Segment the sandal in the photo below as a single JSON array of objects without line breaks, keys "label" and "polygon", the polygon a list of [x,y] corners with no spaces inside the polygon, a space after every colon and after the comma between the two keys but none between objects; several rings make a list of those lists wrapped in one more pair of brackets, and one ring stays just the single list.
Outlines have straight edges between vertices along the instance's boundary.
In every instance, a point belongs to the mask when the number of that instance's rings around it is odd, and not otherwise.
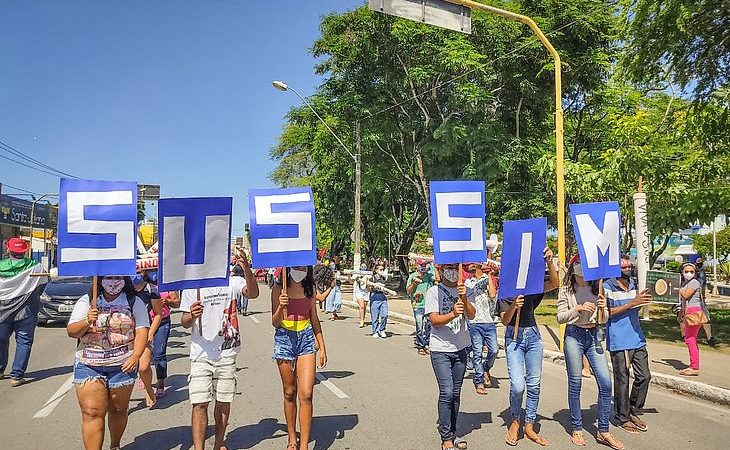
[{"label": "sandal", "polygon": [[601,444],[608,446],[614,450],[624,450],[624,444],[614,437],[609,433],[603,433],[599,432],[596,436],[596,441]]},{"label": "sandal", "polygon": [[517,436],[514,437],[514,439],[512,439],[509,433],[509,431],[505,436],[505,442],[510,446],[514,447],[518,445],[518,441],[519,437]]},{"label": "sandal", "polygon": [[630,415],[630,420],[636,427],[638,429],[643,432],[647,432],[648,428],[647,424],[640,419],[635,415]]},{"label": "sandal", "polygon": [[487,388],[491,387],[492,383],[490,374],[489,373],[485,373],[484,382],[483,384],[485,388]]},{"label": "sandal", "polygon": [[584,436],[583,431],[574,431],[572,434],[571,441],[574,445],[579,446],[586,446],[586,442]]},{"label": "sandal", "polygon": [[467,450],[468,446],[468,445],[467,441],[463,440],[455,440],[454,443],[454,448],[461,450]]},{"label": "sandal", "polygon": [[426,353],[425,349],[421,348],[419,349],[418,350],[418,354],[425,357]]},{"label": "sandal", "polygon": [[155,395],[157,399],[159,399],[163,397],[165,392],[165,387],[158,387],[157,386]]},{"label": "sandal", "polygon": [[487,395],[487,392],[483,384],[481,385],[476,386],[476,393],[480,395]]},{"label": "sandal", "polygon": [[691,369],[692,368],[689,368],[679,371],[679,375],[684,376],[699,376],[699,370]]},{"label": "sandal", "polygon": [[632,422],[628,421],[623,423],[620,426],[623,430],[631,434],[640,434],[641,430]]}]

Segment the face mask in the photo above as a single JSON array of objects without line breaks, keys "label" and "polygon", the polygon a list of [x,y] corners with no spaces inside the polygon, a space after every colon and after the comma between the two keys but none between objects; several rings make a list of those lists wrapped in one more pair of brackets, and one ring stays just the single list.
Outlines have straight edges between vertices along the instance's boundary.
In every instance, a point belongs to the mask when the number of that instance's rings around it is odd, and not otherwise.
[{"label": "face mask", "polygon": [[685,280],[689,281],[695,278],[695,274],[693,273],[684,273],[683,275],[685,279]]},{"label": "face mask", "polygon": [[577,263],[573,265],[574,274],[582,278],[583,276],[582,265],[579,263]]},{"label": "face mask", "polygon": [[124,279],[104,278],[101,283],[104,291],[111,296],[115,296],[119,294],[122,290],[124,286]]},{"label": "face mask", "polygon": [[703,267],[703,263],[697,263],[696,266],[699,270],[700,269]]},{"label": "face mask", "polygon": [[363,265],[363,267],[362,265],[360,269],[362,270],[360,271],[366,271],[367,269],[367,267]]},{"label": "face mask", "polygon": [[307,271],[292,269],[290,272],[290,276],[293,281],[297,283],[301,282],[305,279],[307,275]]},{"label": "face mask", "polygon": [[442,271],[443,278],[450,282],[456,282],[458,279],[458,269],[450,268],[444,268]]}]

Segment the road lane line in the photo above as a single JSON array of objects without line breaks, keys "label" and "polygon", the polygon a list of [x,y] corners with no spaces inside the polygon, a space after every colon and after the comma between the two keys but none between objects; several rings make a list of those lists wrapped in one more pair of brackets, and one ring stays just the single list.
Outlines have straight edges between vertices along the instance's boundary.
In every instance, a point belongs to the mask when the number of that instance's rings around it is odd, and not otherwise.
[{"label": "road lane line", "polygon": [[253,315],[249,315],[248,317],[255,323],[258,324],[262,323]]},{"label": "road lane line", "polygon": [[346,399],[350,397],[346,394],[330,381],[323,375],[319,373],[316,373],[316,377],[320,382],[324,386],[329,390],[336,396],[341,399]]},{"label": "road lane line", "polygon": [[39,418],[44,418],[51,414],[55,408],[61,401],[65,396],[71,389],[73,385],[74,376],[72,374],[64,383],[49,399],[44,405],[33,417],[34,419]]}]

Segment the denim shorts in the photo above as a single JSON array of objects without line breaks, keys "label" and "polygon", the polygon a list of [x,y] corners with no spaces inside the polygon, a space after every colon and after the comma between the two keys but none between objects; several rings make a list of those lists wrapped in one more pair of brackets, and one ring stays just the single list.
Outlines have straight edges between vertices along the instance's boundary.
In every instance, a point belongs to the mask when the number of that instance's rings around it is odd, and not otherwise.
[{"label": "denim shorts", "polygon": [[274,350],[273,359],[289,361],[293,361],[301,356],[315,353],[315,336],[312,327],[308,327],[298,332],[293,331],[282,328],[277,328],[274,337]]},{"label": "denim shorts", "polygon": [[77,361],[74,365],[74,384],[82,385],[88,381],[101,380],[108,389],[113,389],[133,385],[137,377],[137,369],[130,373],[122,372],[121,365],[113,366],[89,366]]}]

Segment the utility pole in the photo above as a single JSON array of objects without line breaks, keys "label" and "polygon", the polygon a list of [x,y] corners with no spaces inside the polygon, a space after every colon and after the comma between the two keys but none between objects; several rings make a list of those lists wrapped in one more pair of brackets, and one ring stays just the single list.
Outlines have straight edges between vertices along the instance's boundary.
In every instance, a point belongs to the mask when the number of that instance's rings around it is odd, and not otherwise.
[{"label": "utility pole", "polygon": [[353,271],[359,271],[361,264],[361,149],[360,126],[360,122],[359,120],[355,122],[355,138],[356,142],[355,159],[355,191],[354,246]]}]

